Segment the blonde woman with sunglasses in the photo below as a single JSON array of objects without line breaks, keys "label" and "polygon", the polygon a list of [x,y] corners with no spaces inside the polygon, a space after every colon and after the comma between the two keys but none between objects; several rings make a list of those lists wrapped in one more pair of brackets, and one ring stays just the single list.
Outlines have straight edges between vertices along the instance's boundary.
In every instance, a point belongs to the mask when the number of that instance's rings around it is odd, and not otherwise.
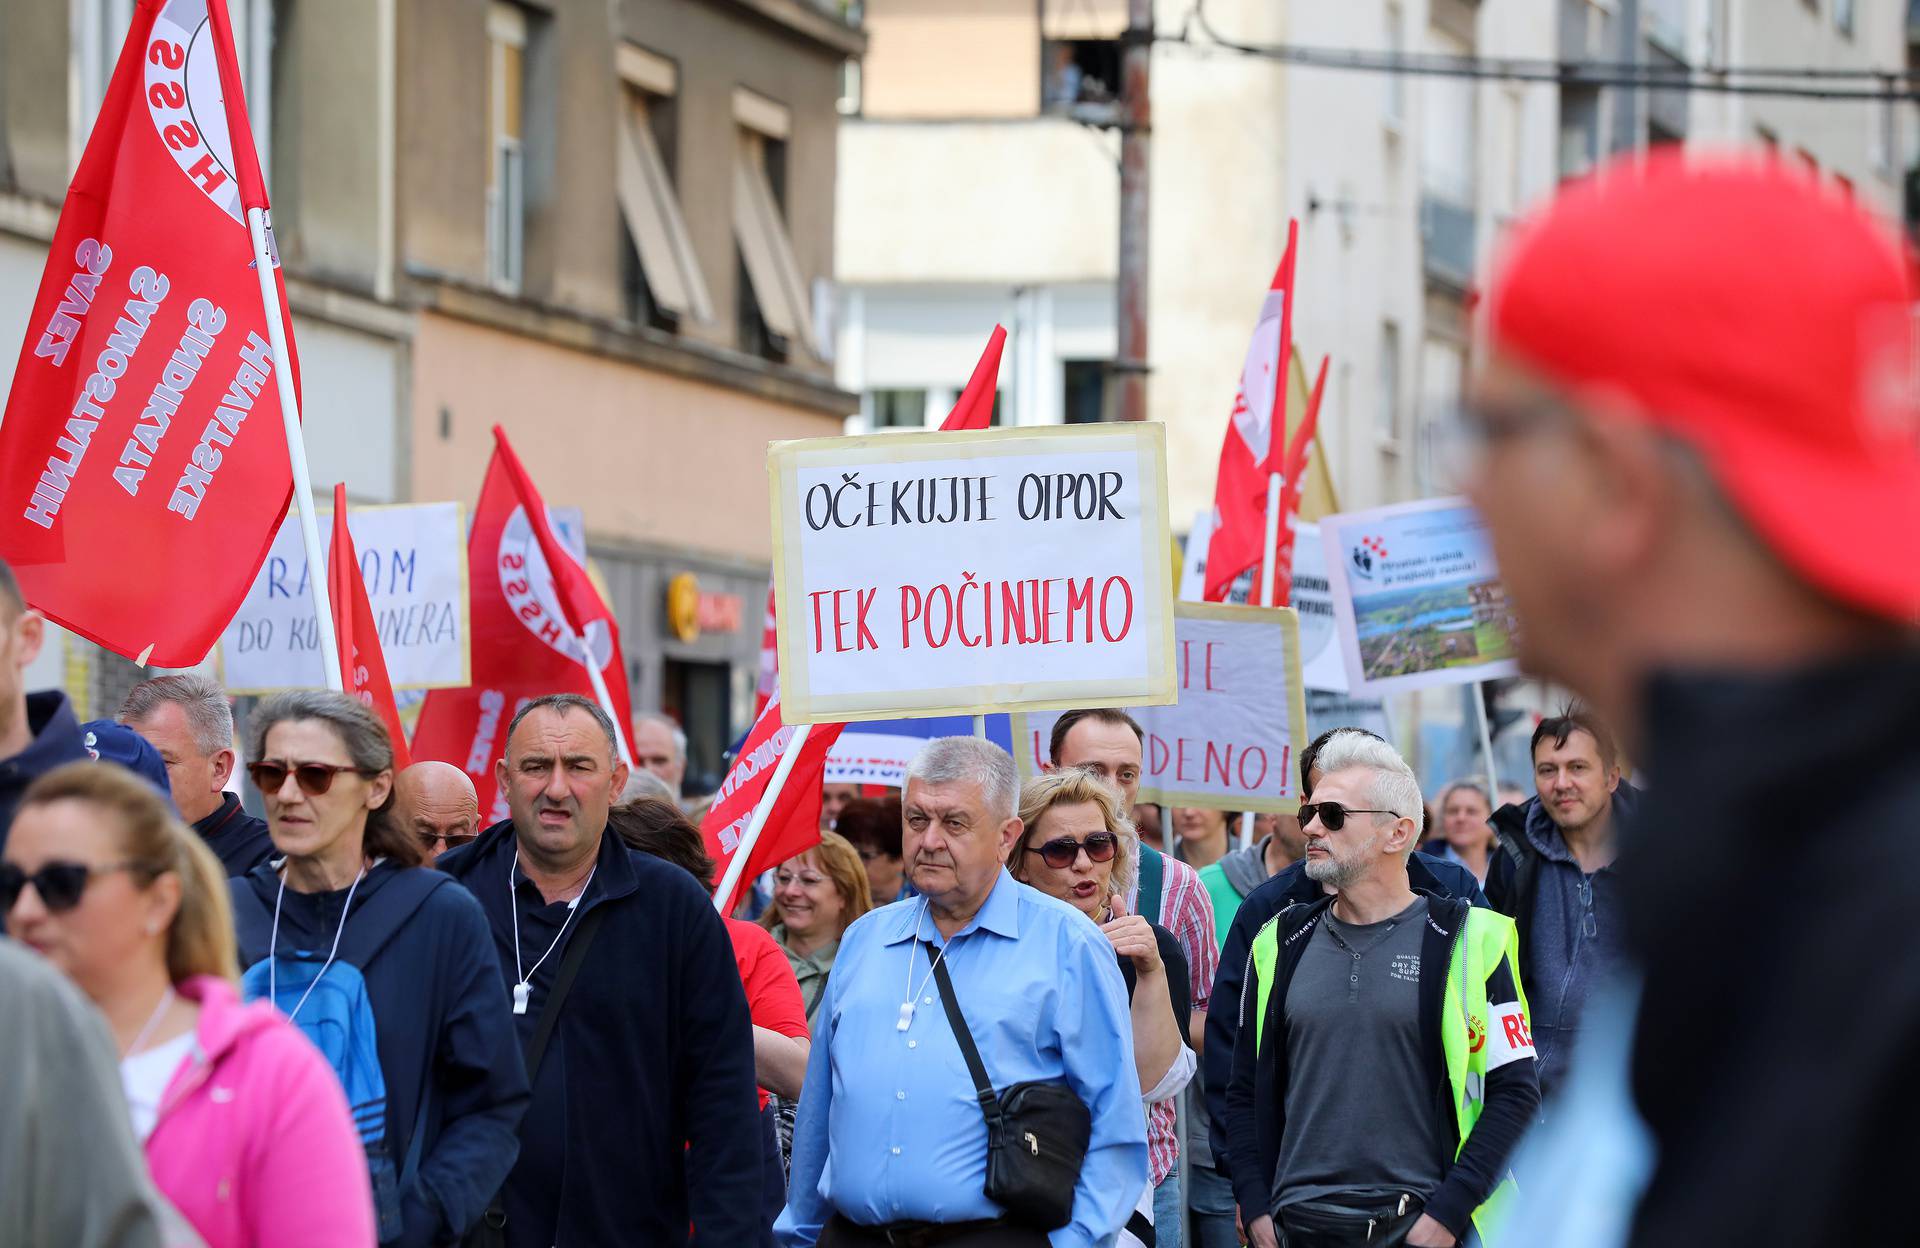
[{"label": "blonde woman with sunglasses", "polygon": [[311,1248],[370,1243],[374,1224],[365,1161],[345,1098],[325,1059],[277,1012],[262,1004],[241,1004],[225,872],[198,835],[179,822],[151,786],[113,764],[75,763],[40,777],[24,795],[0,868],[0,906],[10,935],[68,976],[100,1008],[119,1047],[121,1080],[134,1130],[157,1188],[199,1238],[168,1234],[168,1242],[202,1242],[217,1248],[275,1245]]},{"label": "blonde woman with sunglasses", "polygon": [[[1138,868],[1138,838],[1116,790],[1089,772],[1070,768],[1031,780],[1022,788],[1019,813],[1023,828],[1009,852],[1008,869],[1018,880],[1072,905],[1100,927],[1112,944],[1129,991],[1136,1070],[1148,1112],[1172,1112],[1166,1106],[1190,1082],[1198,1061],[1186,1042],[1191,1003],[1187,961],[1171,931],[1122,911]],[[1149,1181],[1119,1242],[1123,1245],[1144,1241],[1137,1223],[1152,1227],[1153,1191],[1171,1170],[1178,1152],[1149,1156]]]}]

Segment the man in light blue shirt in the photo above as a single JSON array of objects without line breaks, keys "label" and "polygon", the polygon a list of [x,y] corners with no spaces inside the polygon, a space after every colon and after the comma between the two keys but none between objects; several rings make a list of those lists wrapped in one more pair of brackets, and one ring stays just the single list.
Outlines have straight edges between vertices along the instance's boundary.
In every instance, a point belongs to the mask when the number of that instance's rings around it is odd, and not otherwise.
[{"label": "man in light blue shirt", "polygon": [[[930,741],[909,769],[904,797],[904,855],[917,896],[862,916],[843,936],[819,1014],[794,1135],[789,1201],[774,1230],[784,1248],[853,1248],[900,1243],[948,1248],[1087,1248],[1111,1244],[1148,1185],[1146,1126],[1134,1064],[1129,1001],[1110,943],[1079,911],[1014,880],[1002,864],[1022,826],[1015,814],[1018,784],[1011,756],[983,739],[956,737]],[[1000,1223],[1004,1211],[984,1194],[988,1141],[976,1092],[931,974],[929,948],[944,964],[995,1089],[1034,1079],[1065,1081],[1091,1110],[1092,1137],[1074,1194],[1072,1221],[1050,1234]]]}]

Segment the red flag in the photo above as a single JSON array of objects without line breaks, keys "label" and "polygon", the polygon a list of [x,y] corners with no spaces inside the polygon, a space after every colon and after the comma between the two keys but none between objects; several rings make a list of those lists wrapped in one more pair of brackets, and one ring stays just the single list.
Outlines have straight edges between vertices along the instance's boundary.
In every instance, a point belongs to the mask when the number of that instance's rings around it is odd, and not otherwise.
[{"label": "red flag", "polygon": [[[715,861],[717,879],[723,877],[796,727],[783,724],[777,692],[753,724],[731,769],[715,795],[701,825],[708,853]],[[819,842],[819,818],[826,756],[845,724],[814,724],[738,879],[743,884]],[[721,914],[730,913],[739,894],[738,884],[729,896],[715,898]]]},{"label": "red flag", "polygon": [[[985,429],[990,426],[1000,361],[1006,336],[1004,327],[996,325],[969,381],[941,426],[942,431]],[[759,718],[778,689],[776,609],[774,588],[770,585],[766,609],[760,665],[756,689],[755,720]]]},{"label": "red flag", "polygon": [[1204,596],[1209,601],[1222,601],[1235,578],[1262,558],[1269,475],[1282,471],[1288,361],[1291,354],[1294,273],[1298,222],[1290,222],[1286,250],[1262,305],[1260,317],[1246,355],[1234,409],[1223,442],[1216,485],[1213,529],[1208,550]]},{"label": "red flag", "polygon": [[1304,472],[1315,432],[1329,366],[1329,357],[1323,356],[1303,419],[1288,441],[1283,475],[1282,520],[1278,532],[1275,554],[1275,573],[1273,606],[1289,606],[1297,517],[1301,503]]},{"label": "red flag", "polygon": [[[29,603],[69,629],[137,661],[179,668],[201,662],[247,592],[287,511],[292,485],[276,372],[245,213],[267,205],[224,5],[197,0],[148,0],[138,6],[54,235],[0,429],[0,554],[12,565]],[[274,273],[284,320],[286,299]]]},{"label": "red flag", "polygon": [[984,429],[990,427],[997,385],[1000,360],[1006,336],[1005,328],[997,324],[966,386],[940,428],[944,431]]},{"label": "red flag", "polygon": [[341,667],[346,693],[359,699],[384,721],[391,737],[396,771],[410,765],[407,740],[397,709],[383,653],[348,523],[345,485],[335,485],[334,510],[328,565],[329,594]]},{"label": "red flag", "polygon": [[[492,458],[475,513],[469,540],[469,574],[471,613],[471,683],[467,688],[434,690],[426,697],[412,743],[414,758],[443,760],[466,770],[476,786],[488,823],[507,817],[505,800],[497,793],[494,764],[504,756],[506,730],[520,704],[554,691],[594,695],[576,635],[570,627],[529,513],[537,511],[545,523],[544,506],[524,506],[509,474],[503,447]],[[608,615],[606,627],[592,626],[586,640],[625,721],[632,723],[618,634]],[[580,567],[564,548],[556,561],[565,570]]]}]

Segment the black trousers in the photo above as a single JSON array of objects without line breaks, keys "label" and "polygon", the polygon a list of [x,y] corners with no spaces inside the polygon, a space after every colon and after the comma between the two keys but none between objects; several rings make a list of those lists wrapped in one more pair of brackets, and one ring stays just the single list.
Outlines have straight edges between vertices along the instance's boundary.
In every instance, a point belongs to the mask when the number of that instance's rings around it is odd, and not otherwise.
[{"label": "black trousers", "polygon": [[[1048,1238],[1044,1232],[1003,1225],[997,1225],[958,1231],[950,1237],[942,1237],[939,1231],[929,1228],[928,1248],[1009,1248],[1047,1248]],[[837,1214],[825,1225],[816,1248],[890,1248],[892,1243],[883,1229],[860,1226]]]}]

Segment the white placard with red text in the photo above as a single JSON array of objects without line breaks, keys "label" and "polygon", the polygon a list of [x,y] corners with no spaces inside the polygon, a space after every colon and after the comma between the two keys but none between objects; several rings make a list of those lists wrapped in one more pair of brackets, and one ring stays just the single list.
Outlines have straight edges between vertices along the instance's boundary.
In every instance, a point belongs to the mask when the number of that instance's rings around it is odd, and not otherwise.
[{"label": "white placard with red text", "polygon": [[[1292,813],[1299,805],[1296,753],[1308,740],[1299,655],[1298,620],[1293,610],[1181,602],[1176,609],[1176,679],[1178,699],[1174,704],[1144,708],[1133,713],[1145,733],[1139,800],[1169,805]],[[1039,774],[1047,760],[1056,712],[1013,716],[1014,755],[1024,777]]]},{"label": "white placard with red text", "polygon": [[1174,696],[1173,628],[1163,426],[1146,423],[875,435],[775,443],[769,451],[782,694],[787,722],[827,722],[1098,705],[1134,706],[1169,702]]}]

